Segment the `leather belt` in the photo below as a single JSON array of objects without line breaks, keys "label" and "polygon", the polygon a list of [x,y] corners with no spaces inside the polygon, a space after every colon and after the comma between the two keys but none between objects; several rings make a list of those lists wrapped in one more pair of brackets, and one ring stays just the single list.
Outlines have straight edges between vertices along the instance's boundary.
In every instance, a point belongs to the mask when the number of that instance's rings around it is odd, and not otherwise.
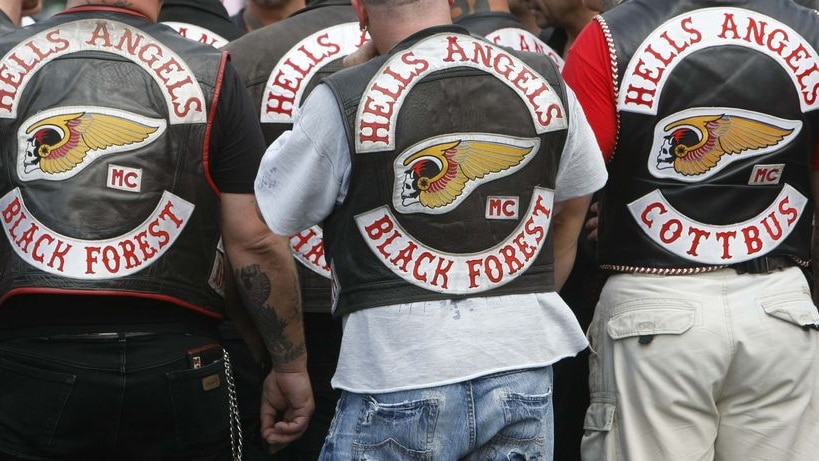
[{"label": "leather belt", "polygon": [[735,269],[739,275],[747,273],[754,274],[764,274],[789,267],[796,266],[797,264],[792,258],[785,256],[773,256],[769,257],[763,257],[740,263],[731,265],[730,267]]}]

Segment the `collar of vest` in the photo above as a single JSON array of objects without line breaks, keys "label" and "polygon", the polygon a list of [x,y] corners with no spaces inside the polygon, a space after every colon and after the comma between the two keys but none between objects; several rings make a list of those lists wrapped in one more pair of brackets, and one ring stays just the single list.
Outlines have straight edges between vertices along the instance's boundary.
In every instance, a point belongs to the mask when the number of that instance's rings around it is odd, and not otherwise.
[{"label": "collar of vest", "polygon": [[147,16],[134,10],[120,7],[97,5],[86,5],[69,8],[57,13],[58,15],[90,12],[110,12],[135,16],[140,17],[152,22]]},{"label": "collar of vest", "polygon": [[433,26],[419,31],[412,34],[394,46],[390,50],[388,54],[393,54],[406,49],[422,39],[436,34],[445,33],[455,33],[468,35],[472,35],[469,31],[461,26],[454,24],[447,24],[445,25]]}]

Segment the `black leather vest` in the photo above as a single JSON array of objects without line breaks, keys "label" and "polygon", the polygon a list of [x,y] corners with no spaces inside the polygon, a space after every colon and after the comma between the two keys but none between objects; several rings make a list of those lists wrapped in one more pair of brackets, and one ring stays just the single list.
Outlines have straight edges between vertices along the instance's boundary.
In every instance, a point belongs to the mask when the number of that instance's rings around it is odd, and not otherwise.
[{"label": "black leather vest", "polygon": [[617,60],[613,64],[617,89],[618,139],[610,167],[610,177],[601,199],[599,256],[602,267],[613,270],[667,273],[687,273],[753,261],[761,257],[786,256],[805,266],[809,260],[813,202],[810,191],[811,162],[817,143],[819,83],[819,21],[813,12],[795,7],[789,0],[709,1],[668,1],[632,0],[598,18]]},{"label": "black leather vest", "polygon": [[531,52],[548,56],[562,69],[564,62],[562,57],[553,49],[538,37],[527,30],[517,17],[510,13],[494,11],[464,15],[457,19],[454,23],[467,29],[472,33],[485,37],[492,42],[498,45],[507,47],[515,50]]},{"label": "black leather vest", "polygon": [[4,236],[0,240],[0,292],[4,298],[17,293],[78,293],[145,297],[171,302],[217,318],[223,314],[223,255],[219,248],[218,195],[207,172],[208,140],[214,95],[225,62],[217,51],[181,38],[165,27],[115,9],[79,8],[0,38],[0,68],[6,77],[0,79],[0,172],[0,207]]},{"label": "black leather vest", "polygon": [[[252,99],[258,111],[266,141],[269,145],[284,132],[292,127],[294,111],[321,80],[341,68],[341,59],[358,48],[369,37],[360,31],[357,18],[349,2],[341,0],[330,0],[317,3],[298,12],[284,21],[252,32],[228,45],[233,63],[245,80]],[[305,312],[330,312],[330,269],[324,256],[323,232],[320,226],[315,226],[291,237],[291,248],[297,261],[302,292],[302,307]]]},{"label": "black leather vest", "polygon": [[518,55],[454,26],[429,28],[408,38],[387,54],[358,67],[338,72],[325,80],[336,96],[346,122],[350,144],[352,171],[347,199],[325,222],[325,241],[334,276],[337,316],[368,307],[420,301],[553,291],[553,254],[550,227],[555,178],[566,136],[565,90],[553,63],[532,54]]}]

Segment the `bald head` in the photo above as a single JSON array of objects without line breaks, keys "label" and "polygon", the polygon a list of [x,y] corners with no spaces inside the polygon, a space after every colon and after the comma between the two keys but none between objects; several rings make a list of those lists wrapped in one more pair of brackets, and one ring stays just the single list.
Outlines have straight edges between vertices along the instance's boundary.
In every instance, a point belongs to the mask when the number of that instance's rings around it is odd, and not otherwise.
[{"label": "bald head", "polygon": [[421,30],[438,25],[451,24],[452,20],[450,14],[451,0],[352,0],[352,4],[362,26],[366,26],[379,54],[387,53],[393,46],[409,36]]}]

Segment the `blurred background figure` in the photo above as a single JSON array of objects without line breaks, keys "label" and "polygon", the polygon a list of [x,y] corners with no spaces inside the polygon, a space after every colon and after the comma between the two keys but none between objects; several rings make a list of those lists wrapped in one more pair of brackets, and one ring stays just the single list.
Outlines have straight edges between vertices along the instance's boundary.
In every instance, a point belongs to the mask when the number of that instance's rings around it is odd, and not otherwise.
[{"label": "blurred background figure", "polygon": [[[455,0],[450,9],[453,23],[462,27],[475,34],[483,36],[496,44],[517,50],[537,53],[547,56],[557,64],[558,68],[562,68],[563,60],[559,54],[529,30],[519,17],[511,13],[509,3],[505,0]],[[533,19],[530,15],[529,20]]]},{"label": "blurred background figure", "polygon": [[0,0],[0,33],[2,33],[13,30],[22,25],[23,19],[39,13],[42,9],[42,0]]},{"label": "blurred background figure", "polygon": [[159,21],[171,27],[184,37],[219,48],[231,41],[241,36],[244,32],[231,22],[229,14],[220,0],[164,0],[160,13]]},{"label": "blurred background figure", "polygon": [[282,20],[288,17],[295,12],[305,7],[305,0],[249,0],[244,7],[230,17],[235,25],[245,32],[248,32]]},{"label": "blurred background figure", "polygon": [[540,35],[542,28],[537,24],[537,20],[531,8],[528,0],[508,0],[509,10],[514,16],[516,16],[528,31],[535,35]]},{"label": "blurred background figure", "polygon": [[585,5],[583,0],[528,0],[538,26],[542,28],[547,36],[541,36],[563,57],[573,43],[579,33],[599,10]]}]

